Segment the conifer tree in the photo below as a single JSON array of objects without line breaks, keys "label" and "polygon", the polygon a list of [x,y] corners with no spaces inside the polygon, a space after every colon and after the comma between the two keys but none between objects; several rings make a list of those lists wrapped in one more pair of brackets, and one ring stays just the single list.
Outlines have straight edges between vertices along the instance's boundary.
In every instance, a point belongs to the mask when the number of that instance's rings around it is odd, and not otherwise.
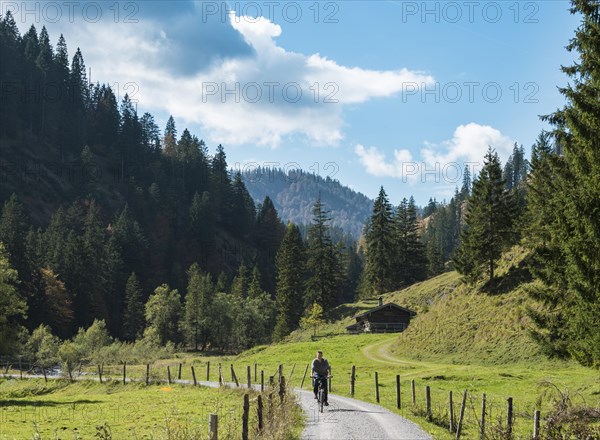
[{"label": "conifer tree", "polygon": [[9,256],[10,265],[18,272],[19,279],[26,276],[25,269],[26,269],[25,258],[25,238],[27,230],[27,220],[21,204],[18,200],[16,194],[13,193],[4,205],[0,219],[0,242],[4,243],[5,249]]},{"label": "conifer tree", "polygon": [[[571,13],[580,15],[581,21],[567,49],[578,54],[578,59],[572,65],[561,68],[572,80],[570,84],[560,89],[567,102],[565,106],[546,118],[555,127],[553,134],[559,154],[551,158],[551,180],[545,183],[553,190],[550,199],[546,202],[552,211],[541,211],[548,216],[548,228],[542,228],[535,241],[542,244],[534,249],[539,266],[547,265],[558,269],[550,274],[539,271],[535,274],[547,288],[537,293],[536,297],[545,303],[549,317],[558,315],[563,328],[557,336],[556,344],[584,365],[600,367],[600,259],[600,162],[600,150],[597,143],[600,138],[600,65],[600,4],[595,0],[572,0]],[[544,322],[539,322],[544,333]]]},{"label": "conifer tree", "polygon": [[378,295],[384,293],[393,289],[395,276],[393,261],[397,251],[393,232],[392,207],[383,188],[381,186],[379,194],[374,203],[371,217],[367,227],[366,234],[365,279],[373,294]]},{"label": "conifer tree", "polygon": [[144,327],[144,306],[142,298],[142,289],[135,273],[131,273],[131,274],[127,281],[125,289],[125,299],[122,329],[122,335],[125,341],[134,341],[140,337],[141,337]]},{"label": "conifer tree", "polygon": [[395,227],[395,244],[396,254],[394,260],[394,270],[396,274],[395,283],[395,287],[406,286],[426,278],[427,263],[424,246],[420,241],[418,230],[418,222],[415,202],[412,196],[408,202],[405,197],[398,208],[394,219]]},{"label": "conifer tree", "polygon": [[177,134],[176,125],[173,116],[171,115],[168,120],[166,126],[164,134],[163,147],[163,153],[168,157],[172,159],[176,158],[177,152]]},{"label": "conifer tree", "polygon": [[[193,345],[196,351],[200,347],[201,351],[205,349],[211,337],[211,308],[215,291],[215,287],[211,279],[210,274],[203,274],[198,265],[195,262],[188,271],[188,288],[185,301],[184,330],[187,342]],[[216,320],[220,319],[220,317],[213,319]]]},{"label": "conifer tree", "polygon": [[239,265],[237,274],[234,278],[231,287],[231,294],[235,295],[241,298],[246,298],[248,295],[248,272],[246,267],[243,261]]},{"label": "conifer tree", "polygon": [[[95,201],[91,201],[85,221],[83,235],[83,242],[84,264],[86,268],[104,268],[105,258],[105,231],[100,216],[100,211]],[[102,270],[91,270],[86,272],[86,283],[88,287],[92,307],[94,316],[99,319],[109,320],[109,313],[105,295],[105,287],[102,277]]]},{"label": "conifer tree", "polygon": [[161,145],[160,140],[160,131],[153,117],[154,116],[147,112],[140,118],[141,138],[141,144],[145,154],[156,154],[160,152]]},{"label": "conifer tree", "polygon": [[502,172],[499,157],[490,146],[484,160],[484,165],[478,177],[474,182],[472,194],[468,202],[466,217],[466,227],[461,236],[461,246],[455,260],[458,271],[471,280],[475,280],[483,271],[487,271],[490,282],[493,281],[496,262],[509,242],[512,231],[512,224],[514,215],[510,197],[505,188],[505,183],[502,178]]},{"label": "conifer tree", "polygon": [[72,307],[72,300],[63,282],[59,280],[57,275],[53,273],[50,269],[41,268],[42,281],[44,288],[44,301],[46,308],[46,321],[52,328],[55,334],[64,338],[70,335],[71,325],[74,318],[74,313]]},{"label": "conifer tree", "polygon": [[240,237],[244,237],[248,235],[252,229],[256,215],[256,210],[254,202],[245,185],[242,179],[240,172],[237,172],[232,183],[232,192],[233,210],[231,218],[231,225],[233,233]]},{"label": "conifer tree", "polygon": [[248,287],[248,297],[252,299],[253,298],[257,298],[261,296],[264,292],[261,286],[261,277],[260,272],[257,266],[254,266],[252,272],[252,276],[249,282]]},{"label": "conifer tree", "polygon": [[78,47],[71,64],[69,82],[69,97],[70,139],[71,151],[79,151],[83,146],[85,135],[85,113],[89,98],[89,88],[87,78],[86,69],[82,54]]},{"label": "conifer tree", "polygon": [[472,187],[472,178],[470,170],[468,166],[466,165],[463,172],[463,179],[461,188],[460,192],[461,198],[461,200],[467,200],[469,197],[471,193]]},{"label": "conifer tree", "polygon": [[285,232],[285,227],[279,217],[271,199],[267,196],[260,208],[252,235],[254,244],[258,250],[258,254],[256,262],[262,276],[263,286],[268,293],[274,296],[275,292],[275,279],[276,275],[275,262],[276,256]]},{"label": "conifer tree", "polygon": [[303,296],[305,277],[306,259],[304,245],[299,228],[292,223],[288,223],[285,235],[277,255],[276,263],[277,269],[276,303],[277,311],[276,325],[273,334],[274,340],[279,340],[298,327],[303,308],[298,305],[303,304]]},{"label": "conifer tree", "polygon": [[329,222],[330,222],[329,212],[324,207],[319,196],[313,208],[313,219],[308,231],[307,268],[308,275],[305,303],[309,304],[316,303],[322,307],[323,311],[327,315],[335,305],[339,294],[339,255],[331,239]]}]

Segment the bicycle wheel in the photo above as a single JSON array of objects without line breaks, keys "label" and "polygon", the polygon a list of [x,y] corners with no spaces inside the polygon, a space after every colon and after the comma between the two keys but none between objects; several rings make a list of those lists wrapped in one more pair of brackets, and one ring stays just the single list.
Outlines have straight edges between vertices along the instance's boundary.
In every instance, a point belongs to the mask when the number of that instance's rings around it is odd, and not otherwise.
[{"label": "bicycle wheel", "polygon": [[324,401],[324,393],[323,389],[322,384],[319,386],[318,395],[318,400],[319,410],[322,414],[323,413]]}]

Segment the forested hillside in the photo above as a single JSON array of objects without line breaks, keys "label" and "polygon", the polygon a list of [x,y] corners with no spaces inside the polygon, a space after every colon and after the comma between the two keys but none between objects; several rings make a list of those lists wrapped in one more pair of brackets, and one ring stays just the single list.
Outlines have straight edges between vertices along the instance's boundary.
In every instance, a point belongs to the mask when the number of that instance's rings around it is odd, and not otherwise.
[{"label": "forested hillside", "polygon": [[356,240],[360,235],[366,220],[370,213],[373,202],[368,197],[345,186],[336,180],[300,170],[291,170],[287,172],[282,169],[258,168],[254,170],[243,172],[242,178],[254,200],[258,203],[267,196],[271,198],[281,218],[302,225],[308,225],[312,218],[312,207],[319,196],[330,212],[331,222],[332,227],[340,228],[347,234],[351,234]]},{"label": "forested hillside", "polygon": [[[210,150],[201,139],[186,129],[179,130],[172,116],[161,131],[150,113],[141,114],[126,94],[120,104],[108,84],[89,84],[83,55],[78,48],[70,62],[66,41],[61,35],[54,47],[45,28],[38,32],[34,25],[22,36],[10,12],[0,19],[0,79],[6,92],[0,102],[0,143],[3,173],[0,189],[2,206],[0,225],[3,303],[0,319],[0,355],[20,351],[32,330],[38,339],[52,334],[68,339],[83,327],[126,341],[143,340],[158,347],[170,343],[200,349],[237,350],[271,340],[276,322],[280,323],[278,333],[295,329],[304,309],[319,300],[324,313],[343,300],[354,298],[362,263],[353,243],[339,242],[331,237],[328,210],[316,195],[311,204],[313,224],[308,227],[308,239],[295,244],[304,250],[287,262],[278,254],[287,229],[268,196],[257,207],[239,173],[231,174],[222,145]],[[286,283],[276,265],[291,264],[300,280],[300,304],[295,302],[291,311],[277,286]]]}]

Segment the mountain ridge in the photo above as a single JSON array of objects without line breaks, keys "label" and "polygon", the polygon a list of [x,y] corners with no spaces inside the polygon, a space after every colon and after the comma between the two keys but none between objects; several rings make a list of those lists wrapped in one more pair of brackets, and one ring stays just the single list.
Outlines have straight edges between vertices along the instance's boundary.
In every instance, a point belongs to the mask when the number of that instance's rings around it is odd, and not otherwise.
[{"label": "mountain ridge", "polygon": [[291,221],[297,224],[309,224],[312,219],[312,209],[319,195],[332,220],[331,226],[341,228],[356,239],[361,235],[364,225],[371,214],[373,200],[341,183],[337,180],[301,170],[284,171],[278,168],[258,168],[251,171],[245,171],[241,173],[244,183],[255,202],[261,203],[267,195],[271,198],[280,217],[284,221]]}]

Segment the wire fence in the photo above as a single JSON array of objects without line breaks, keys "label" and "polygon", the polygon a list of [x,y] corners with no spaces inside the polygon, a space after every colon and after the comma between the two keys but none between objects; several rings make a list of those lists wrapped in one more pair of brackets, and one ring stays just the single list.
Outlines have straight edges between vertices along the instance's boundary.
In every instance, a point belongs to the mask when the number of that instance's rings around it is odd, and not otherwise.
[{"label": "wire fence", "polygon": [[[247,366],[237,373],[233,365],[212,364],[208,362],[161,362],[143,365],[108,365],[79,362],[68,371],[64,366],[57,365],[47,366],[29,362],[20,357],[0,358],[0,375],[12,379],[43,378],[47,381],[54,380],[69,380],[75,382],[90,380],[102,383],[143,384],[161,384],[206,385],[209,380],[211,387],[218,384],[239,389],[241,393],[246,393],[248,397],[238,394],[239,404],[233,406],[220,398],[195,402],[193,414],[181,414],[176,407],[169,408],[169,402],[165,400],[163,431],[173,435],[165,438],[182,439],[208,438],[213,439],[283,438],[290,429],[289,423],[295,402],[283,376],[278,375],[279,370],[272,374]],[[40,401],[25,405],[9,399],[0,401],[0,427],[5,423],[60,424],[65,421],[92,420],[97,424],[96,438],[112,438],[105,431],[128,420],[133,420],[147,410],[145,403],[109,404],[100,407],[81,403],[60,407],[46,406]],[[213,421],[218,429],[218,437],[213,435],[211,428]]]},{"label": "wire fence", "polygon": [[[393,408],[401,415],[422,417],[432,423],[448,430],[454,438],[503,439],[543,439],[546,428],[546,415],[553,408],[548,397],[544,403],[541,399],[526,401],[515,400],[509,396],[504,397],[472,389],[449,389],[427,379],[405,379],[398,376],[380,375],[372,371],[361,371],[361,380],[357,381],[356,370],[354,366],[349,372],[336,376],[336,382],[330,381],[331,392],[335,386],[337,392],[353,395],[356,386],[364,395],[365,389],[374,385],[370,400],[374,397],[377,402]],[[228,383],[237,388],[252,388],[273,393],[282,377],[287,378],[287,384],[301,387],[311,382],[307,376],[308,366],[278,366],[238,365],[185,360],[179,361],[160,361],[144,365],[111,364],[107,365],[81,361],[71,366],[70,371],[59,365],[45,366],[30,362],[21,357],[0,358],[0,373],[12,377],[26,377],[65,378],[73,381],[87,379],[103,382],[140,383],[181,383],[185,384]],[[223,411],[219,416],[225,433],[239,428],[235,421],[240,421],[240,413]],[[600,422],[600,404],[590,414]],[[251,422],[258,426],[258,421],[255,416]],[[554,394],[561,394],[557,387]],[[210,409],[205,408],[206,416]],[[342,382],[349,380],[348,384]]]}]

